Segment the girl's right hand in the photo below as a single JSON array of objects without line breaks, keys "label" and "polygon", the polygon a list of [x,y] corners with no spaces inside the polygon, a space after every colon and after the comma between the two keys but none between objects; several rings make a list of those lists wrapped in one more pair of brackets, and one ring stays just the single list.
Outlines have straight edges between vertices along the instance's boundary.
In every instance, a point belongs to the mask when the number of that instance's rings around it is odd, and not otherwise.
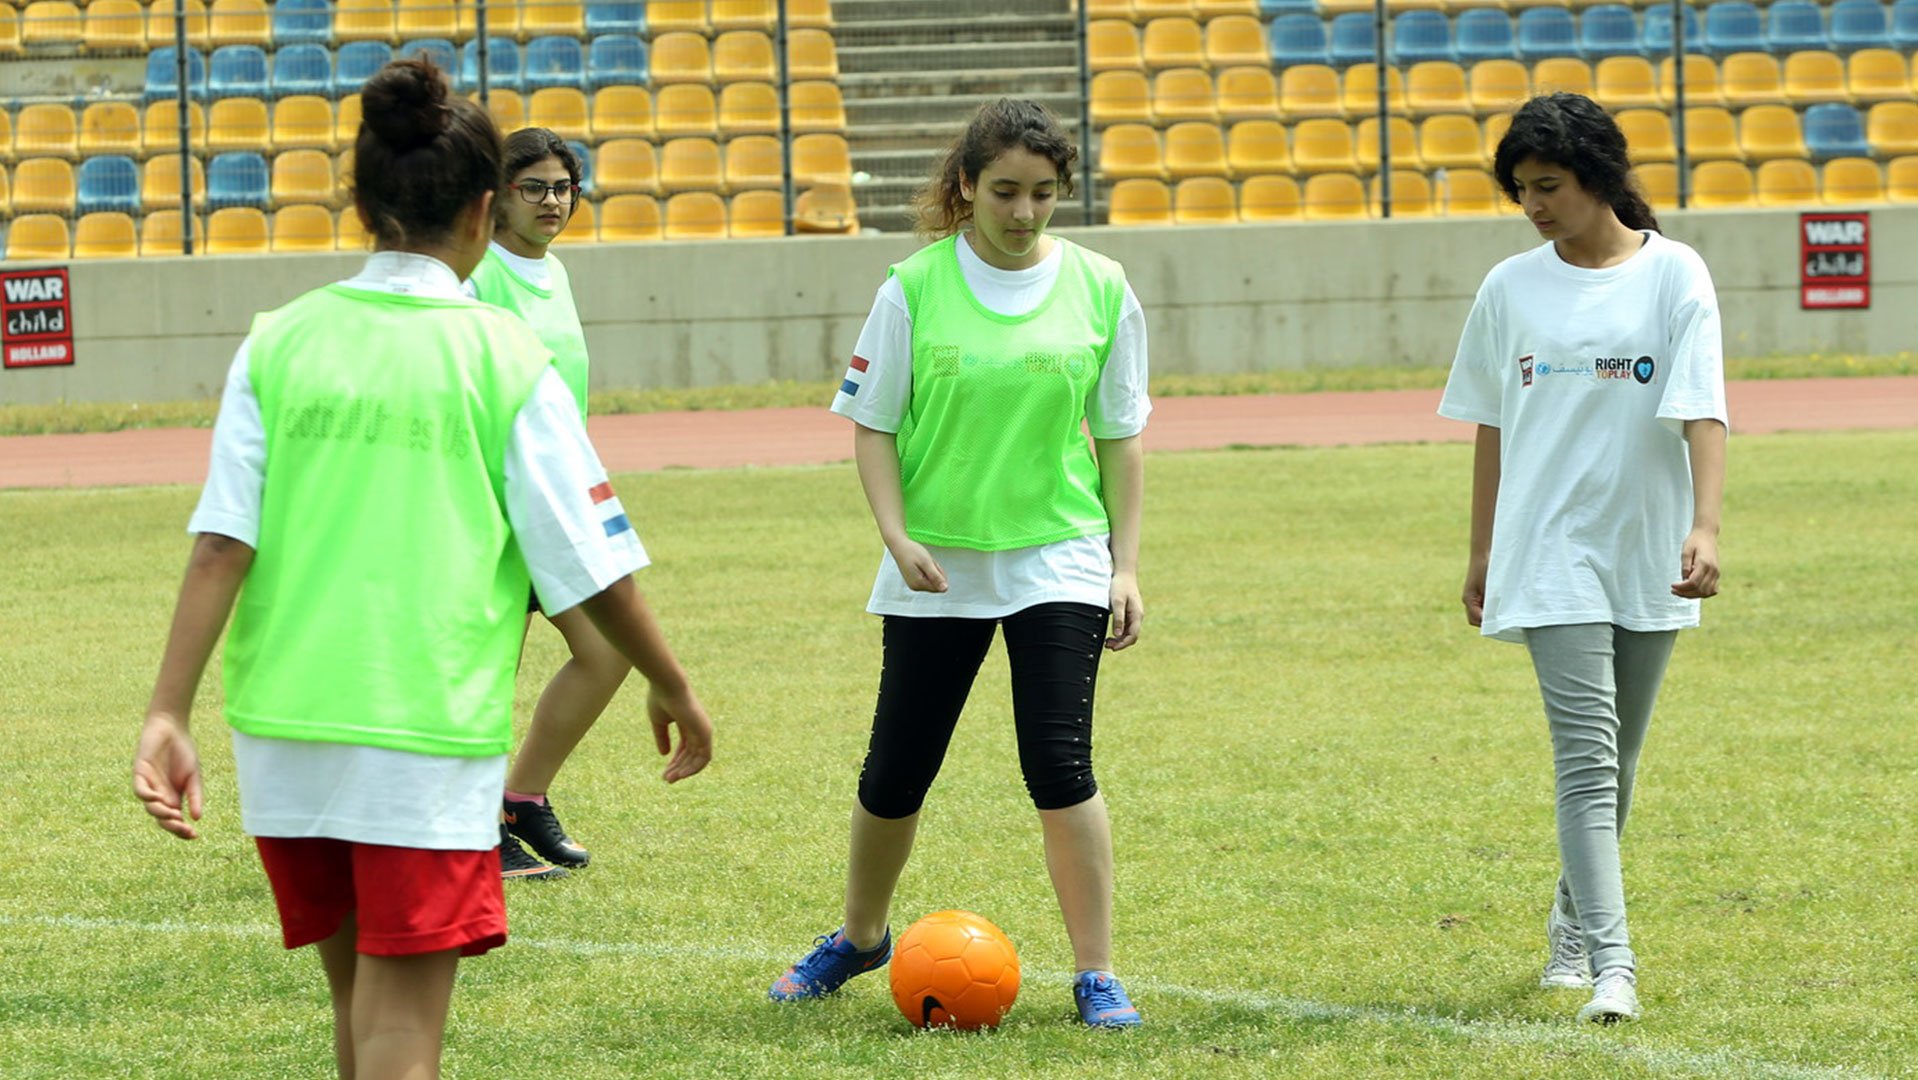
[{"label": "girl's right hand", "polygon": [[202,817],[204,796],[196,745],[184,724],[172,716],[157,712],[149,714],[140,735],[133,770],[133,793],[160,828],[182,839],[195,840],[199,835],[189,819],[197,820]]},{"label": "girl's right hand", "polygon": [[1462,592],[1462,599],[1469,625],[1476,627],[1482,626],[1488,568],[1487,561],[1474,559],[1469,563]]},{"label": "girl's right hand", "polygon": [[940,593],[947,591],[947,580],[943,570],[926,547],[908,538],[888,547],[904,580],[912,591]]},{"label": "girl's right hand", "polygon": [[674,783],[700,772],[712,759],[715,727],[689,685],[666,691],[655,685],[649,689],[647,707],[649,720],[655,734],[656,748],[662,756],[672,752],[670,728],[679,727],[680,743],[661,777],[668,783]]}]

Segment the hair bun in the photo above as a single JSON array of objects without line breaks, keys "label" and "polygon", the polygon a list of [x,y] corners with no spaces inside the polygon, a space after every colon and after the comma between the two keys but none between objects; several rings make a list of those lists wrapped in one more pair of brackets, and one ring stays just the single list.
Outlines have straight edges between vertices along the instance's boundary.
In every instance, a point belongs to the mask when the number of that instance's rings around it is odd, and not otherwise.
[{"label": "hair bun", "polygon": [[401,153],[430,144],[448,130],[452,117],[448,104],[450,87],[439,69],[426,59],[411,59],[390,62],[367,81],[361,91],[363,122],[379,140],[393,150]]}]

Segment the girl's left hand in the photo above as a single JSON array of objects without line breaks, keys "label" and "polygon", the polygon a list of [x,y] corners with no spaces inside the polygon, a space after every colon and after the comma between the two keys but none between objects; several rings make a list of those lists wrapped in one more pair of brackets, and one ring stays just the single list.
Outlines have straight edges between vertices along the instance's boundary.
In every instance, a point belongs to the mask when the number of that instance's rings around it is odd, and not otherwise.
[{"label": "girl's left hand", "polygon": [[1143,616],[1143,602],[1136,576],[1131,573],[1114,573],[1110,589],[1110,603],[1112,622],[1112,635],[1105,639],[1105,648],[1114,651],[1122,650],[1136,643],[1140,635]]},{"label": "girl's left hand", "polygon": [[1683,580],[1670,586],[1672,594],[1681,598],[1696,599],[1708,598],[1717,594],[1720,572],[1716,536],[1708,531],[1695,529],[1688,536],[1683,545],[1681,560]]}]

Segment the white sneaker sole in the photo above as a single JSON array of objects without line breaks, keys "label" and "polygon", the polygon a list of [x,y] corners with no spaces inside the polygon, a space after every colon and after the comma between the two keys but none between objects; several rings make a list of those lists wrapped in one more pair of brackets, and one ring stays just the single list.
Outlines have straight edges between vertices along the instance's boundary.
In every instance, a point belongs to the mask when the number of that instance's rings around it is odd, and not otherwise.
[{"label": "white sneaker sole", "polygon": [[1569,974],[1554,975],[1549,973],[1541,977],[1539,985],[1542,989],[1586,990],[1593,986],[1593,980],[1588,976]]}]

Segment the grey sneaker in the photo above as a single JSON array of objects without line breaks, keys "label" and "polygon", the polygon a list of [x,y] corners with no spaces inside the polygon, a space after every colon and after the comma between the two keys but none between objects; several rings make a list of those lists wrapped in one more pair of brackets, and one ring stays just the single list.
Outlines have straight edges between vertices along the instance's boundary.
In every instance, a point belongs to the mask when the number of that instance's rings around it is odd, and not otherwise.
[{"label": "grey sneaker", "polygon": [[1563,914],[1555,901],[1548,916],[1547,927],[1549,954],[1539,986],[1546,989],[1581,989],[1592,985],[1588,957],[1583,940],[1581,927]]},{"label": "grey sneaker", "polygon": [[1593,999],[1578,1012],[1579,1021],[1609,1025],[1624,1021],[1639,1019],[1640,1011],[1635,988],[1635,975],[1631,970],[1624,968],[1609,968],[1598,975]]}]

